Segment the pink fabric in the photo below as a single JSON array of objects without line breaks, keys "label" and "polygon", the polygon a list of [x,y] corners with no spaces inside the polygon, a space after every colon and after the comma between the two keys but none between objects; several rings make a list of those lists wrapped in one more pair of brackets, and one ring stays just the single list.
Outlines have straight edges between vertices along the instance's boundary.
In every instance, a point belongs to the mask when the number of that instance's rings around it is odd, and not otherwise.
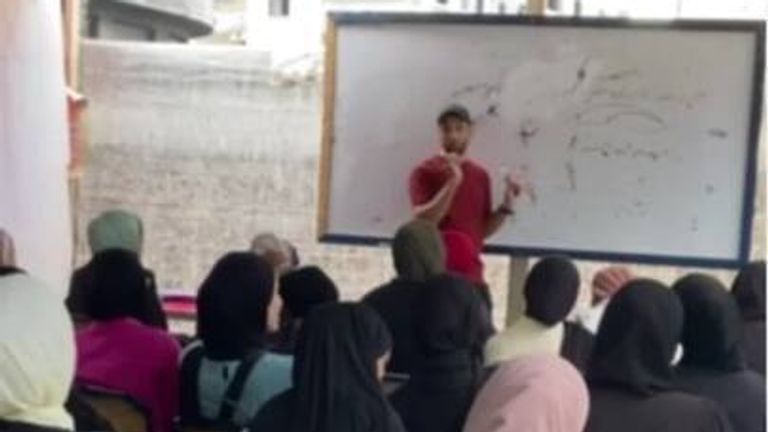
[{"label": "pink fabric", "polygon": [[98,386],[128,394],[150,411],[153,432],[173,432],[173,420],[178,410],[178,371],[179,347],[173,338],[163,331],[146,326],[132,319],[118,319],[106,322],[95,322],[78,330],[76,337],[78,355],[76,379],[81,384]]},{"label": "pink fabric", "polygon": [[585,382],[577,370],[566,361],[554,355],[538,355],[522,358],[504,363],[496,370],[479,393],[470,411],[463,432],[582,432],[586,424],[589,405],[589,396]]},{"label": "pink fabric", "polygon": [[473,241],[472,238],[462,232],[449,230],[441,233],[446,253],[446,269],[451,272],[455,273],[466,278],[474,284],[484,284],[483,271],[483,264],[480,255],[480,251]]}]

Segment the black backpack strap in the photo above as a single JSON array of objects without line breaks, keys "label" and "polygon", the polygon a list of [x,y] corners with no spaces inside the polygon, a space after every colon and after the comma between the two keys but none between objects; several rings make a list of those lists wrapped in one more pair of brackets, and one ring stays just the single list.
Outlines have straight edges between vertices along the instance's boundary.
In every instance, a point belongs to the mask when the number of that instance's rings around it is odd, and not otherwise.
[{"label": "black backpack strap", "polygon": [[184,356],[182,360],[180,375],[180,419],[182,425],[199,425],[203,423],[199,398],[199,373],[204,355],[204,346],[198,341],[196,346],[192,346]]},{"label": "black backpack strap", "polygon": [[248,378],[253,368],[261,358],[263,354],[262,350],[257,350],[248,355],[245,359],[242,360],[236,372],[225,393],[220,406],[218,422],[224,424],[234,424],[233,419],[235,411],[240,401]]}]

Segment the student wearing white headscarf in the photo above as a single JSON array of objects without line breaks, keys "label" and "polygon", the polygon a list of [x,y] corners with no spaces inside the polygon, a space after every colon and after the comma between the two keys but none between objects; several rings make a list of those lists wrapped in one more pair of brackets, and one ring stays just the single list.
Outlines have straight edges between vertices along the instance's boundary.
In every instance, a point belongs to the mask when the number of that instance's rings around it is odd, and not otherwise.
[{"label": "student wearing white headscarf", "polygon": [[73,422],[64,407],[73,379],[75,366],[75,350],[73,328],[62,300],[35,279],[23,274],[15,274],[0,277],[0,430],[16,432],[41,432],[73,429]]},{"label": "student wearing white headscarf", "polygon": [[526,278],[524,290],[526,307],[525,314],[510,326],[491,338],[485,346],[485,360],[488,367],[516,358],[545,353],[557,355],[561,353],[565,334],[564,321],[575,305],[580,284],[580,275],[575,265],[566,257],[546,257],[536,264]]}]

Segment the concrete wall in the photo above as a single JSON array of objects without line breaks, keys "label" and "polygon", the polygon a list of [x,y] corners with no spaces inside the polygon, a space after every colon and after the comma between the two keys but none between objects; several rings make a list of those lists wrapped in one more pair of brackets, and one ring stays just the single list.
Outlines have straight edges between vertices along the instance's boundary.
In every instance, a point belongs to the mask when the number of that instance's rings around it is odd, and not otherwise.
[{"label": "concrete wall", "polygon": [[[161,287],[195,290],[217,257],[228,250],[246,248],[252,235],[270,229],[296,243],[305,262],[321,265],[337,280],[345,298],[355,298],[393,276],[387,249],[322,245],[315,242],[315,218],[321,111],[320,86],[317,82],[284,87],[267,72],[268,57],[246,48],[92,42],[83,45],[83,87],[89,101],[89,148],[78,207],[78,260],[83,263],[88,257],[84,235],[87,220],[108,208],[121,207],[137,211],[144,217],[147,232],[145,262],[157,272]],[[494,292],[496,322],[503,323],[506,303],[507,260],[502,257],[486,257],[487,277]],[[755,256],[765,256],[765,189],[761,187],[754,252]],[[689,269],[658,267],[635,267],[637,274],[656,277],[668,282]],[[599,263],[579,263],[584,282],[589,282]],[[729,284],[731,272],[714,272]]]}]

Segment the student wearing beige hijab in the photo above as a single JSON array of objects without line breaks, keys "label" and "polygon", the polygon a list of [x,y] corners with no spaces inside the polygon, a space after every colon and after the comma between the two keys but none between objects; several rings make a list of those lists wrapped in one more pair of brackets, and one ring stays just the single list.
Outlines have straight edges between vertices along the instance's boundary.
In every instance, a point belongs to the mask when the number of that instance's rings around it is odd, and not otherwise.
[{"label": "student wearing beige hijab", "polygon": [[75,363],[75,345],[72,325],[62,300],[40,282],[22,273],[0,277],[0,430],[14,432],[47,432],[73,429],[73,421],[64,408],[74,375]]}]

